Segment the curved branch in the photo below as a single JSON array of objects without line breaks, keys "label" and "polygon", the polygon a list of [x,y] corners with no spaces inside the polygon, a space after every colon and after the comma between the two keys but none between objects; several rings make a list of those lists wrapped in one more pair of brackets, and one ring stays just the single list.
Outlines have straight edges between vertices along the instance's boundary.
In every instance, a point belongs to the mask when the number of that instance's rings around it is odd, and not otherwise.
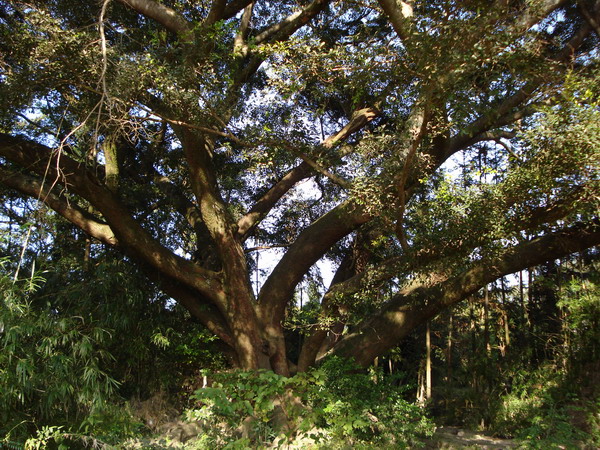
[{"label": "curved branch", "polygon": [[248,53],[247,38],[249,31],[250,25],[254,4],[254,2],[250,2],[245,8],[240,21],[240,25],[238,30],[234,39],[234,54],[246,57]]},{"label": "curved branch", "polygon": [[406,41],[408,37],[411,20],[410,19],[413,15],[413,9],[411,5],[405,1],[389,0],[379,0],[379,4],[388,18],[397,35],[404,41]]},{"label": "curved branch", "polygon": [[269,212],[275,205],[295,184],[304,179],[312,175],[312,169],[307,163],[303,162],[285,175],[263,195],[245,215],[239,219],[237,224],[238,228],[237,235],[242,240],[246,239],[254,228]]},{"label": "curved branch", "polygon": [[446,309],[458,303],[483,287],[501,277],[550,260],[564,257],[572,253],[600,244],[600,223],[597,219],[594,223],[584,224],[544,236],[508,249],[501,255],[494,258],[474,262],[470,269],[430,287],[417,288],[406,295],[397,295],[377,313],[356,330],[339,341],[330,354],[353,358],[363,366],[368,366],[374,358],[388,351],[417,327]]},{"label": "curved branch", "polygon": [[169,30],[175,33],[185,33],[191,31],[191,25],[186,19],[175,10],[153,0],[118,0],[122,3],[130,7],[139,13],[159,23]]},{"label": "curved branch", "polygon": [[[303,161],[300,165],[291,170],[285,175],[262,196],[256,203],[238,222],[238,236],[243,240],[248,237],[252,230],[268,213],[283,196],[297,183],[302,180],[307,178],[313,174],[312,168],[307,161]],[[330,136],[321,143],[321,147],[330,149],[350,136],[363,128],[380,114],[377,108],[373,107],[370,107],[355,111],[350,120],[340,131]]]},{"label": "curved branch", "polygon": [[[320,317],[324,318],[328,318],[332,316],[337,320],[332,326],[325,326],[318,324],[313,325],[309,333],[302,344],[300,354],[298,358],[297,371],[302,372],[306,371],[310,366],[314,365],[318,355],[327,339],[333,333],[337,333],[341,327],[342,331],[344,324],[340,319],[340,308],[332,301],[335,297],[329,296],[322,299]],[[348,251],[336,271],[330,284],[330,288],[335,285],[349,279],[355,273],[355,256],[353,251]],[[325,351],[329,350],[334,344],[333,339],[330,339],[331,343]]]},{"label": "curved branch", "polygon": [[13,173],[0,167],[0,183],[8,187],[16,190],[28,196],[38,199],[90,236],[112,247],[118,247],[118,242],[110,226],[100,221],[90,213],[80,208],[76,205],[68,201],[63,196],[52,193],[48,184],[43,185],[39,179],[21,174]]},{"label": "curved branch", "polygon": [[332,245],[370,219],[370,216],[351,200],[347,200],[324,215],[303,231],[300,234],[274,269],[260,291],[259,301],[260,313],[264,323],[269,324],[280,329],[288,299],[292,296],[295,287],[305,274],[326,252]]},{"label": "curved branch", "polygon": [[255,44],[259,45],[266,42],[280,41],[286,39],[303,26],[322,11],[329,2],[329,0],[313,0],[309,5],[285,18],[280,22],[273,25],[256,36],[254,40]]},{"label": "curved branch", "polygon": [[203,25],[208,26],[212,25],[223,18],[227,1],[228,0],[213,0],[209,13],[205,20],[204,19]]},{"label": "curved branch", "polygon": [[[347,279],[331,285],[329,289],[324,296],[322,303],[327,303],[338,297],[352,295],[370,286],[375,286],[403,273],[412,273],[421,271],[431,263],[443,261],[449,255],[464,254],[465,247],[472,249],[483,245],[488,230],[484,229],[477,233],[471,233],[465,239],[446,241],[443,247],[424,248],[387,259],[379,264],[374,268],[361,272]],[[557,201],[550,205],[532,209],[526,214],[512,220],[511,225],[512,233],[525,232],[532,232],[544,224],[551,224],[563,219],[572,213],[577,204],[581,200],[582,189],[575,189],[561,200]],[[503,207],[507,210],[518,202],[519,198],[512,198],[507,200]]]},{"label": "curved branch", "polygon": [[[544,75],[540,75],[511,95],[507,97],[498,104],[493,106],[487,111],[483,113],[475,120],[461,133],[447,139],[431,154],[434,158],[436,164],[440,164],[454,154],[479,141],[486,132],[512,123],[535,112],[532,103],[526,104],[545,81]],[[587,36],[591,33],[592,29],[590,25],[586,23],[576,30],[566,44],[551,57],[551,61],[560,66],[566,67],[573,59],[575,51],[580,48]],[[553,0],[545,0],[544,4],[548,9],[548,14],[565,2]]]},{"label": "curved branch", "polygon": [[533,3],[519,18],[516,23],[516,26],[527,29],[538,23],[558,8],[570,2],[567,0],[540,0],[537,4]]},{"label": "curved branch", "polygon": [[123,252],[176,280],[195,289],[208,299],[218,304],[224,303],[222,286],[217,274],[196,265],[175,254],[155,240],[131,215],[124,205],[93,175],[83,166],[61,152],[56,152],[41,144],[22,138],[0,133],[0,155],[23,167],[49,179],[56,180],[72,191],[89,201],[104,217],[116,236]]},{"label": "curved branch", "polygon": [[216,307],[198,301],[198,295],[188,289],[175,281],[162,277],[158,277],[158,284],[160,289],[177,301],[182,306],[188,310],[192,316],[196,318],[210,331],[217,336],[226,344],[232,348],[236,347],[231,330],[228,326],[221,313]]}]

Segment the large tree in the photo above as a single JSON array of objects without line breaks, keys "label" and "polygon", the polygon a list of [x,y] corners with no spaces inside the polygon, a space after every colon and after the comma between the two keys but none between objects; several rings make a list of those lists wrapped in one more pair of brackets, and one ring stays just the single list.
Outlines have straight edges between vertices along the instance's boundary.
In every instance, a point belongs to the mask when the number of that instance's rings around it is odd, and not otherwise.
[{"label": "large tree", "polygon": [[[365,366],[396,345],[415,328],[499,277],[600,244],[598,170],[600,140],[597,66],[600,1],[530,0],[463,1],[199,0],[90,0],[0,1],[0,183],[8,190],[43,203],[99,244],[116,249],[217,336],[234,362],[245,369],[267,368],[283,374],[305,369],[331,354],[352,357]],[[285,341],[299,283],[315,273],[322,259],[337,269],[330,285],[313,304],[300,349],[293,358]],[[256,252],[265,247],[278,248],[281,255],[259,285],[252,283]]]}]

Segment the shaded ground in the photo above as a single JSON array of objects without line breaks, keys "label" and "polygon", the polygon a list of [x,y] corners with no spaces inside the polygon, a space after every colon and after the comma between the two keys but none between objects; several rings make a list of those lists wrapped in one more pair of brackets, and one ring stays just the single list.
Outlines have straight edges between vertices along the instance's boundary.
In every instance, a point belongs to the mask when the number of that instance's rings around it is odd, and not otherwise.
[{"label": "shaded ground", "polygon": [[455,427],[440,427],[436,432],[433,438],[427,442],[426,448],[431,449],[462,449],[466,448],[487,449],[502,449],[515,448],[520,444],[516,441],[511,439],[503,439],[497,438],[477,432],[462,429]]}]

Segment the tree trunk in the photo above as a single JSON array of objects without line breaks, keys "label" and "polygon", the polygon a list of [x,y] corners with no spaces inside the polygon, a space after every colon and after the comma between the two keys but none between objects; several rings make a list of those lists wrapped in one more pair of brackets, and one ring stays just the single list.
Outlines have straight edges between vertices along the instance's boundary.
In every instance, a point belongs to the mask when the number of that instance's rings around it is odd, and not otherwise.
[{"label": "tree trunk", "polygon": [[505,357],[508,351],[510,344],[510,331],[509,326],[508,305],[506,299],[506,290],[504,276],[500,280],[501,296],[502,300],[501,311],[501,318],[503,330],[503,341],[500,349],[501,351],[501,356]]},{"label": "tree trunk", "polygon": [[426,401],[430,400],[432,396],[432,372],[431,349],[431,336],[430,321],[428,321],[426,328],[426,377],[426,390],[425,397]]},{"label": "tree trunk", "polygon": [[489,322],[489,289],[487,283],[484,288],[484,318],[483,316],[484,324],[484,343],[487,355],[490,355],[491,351],[490,337]]},{"label": "tree trunk", "polygon": [[[449,316],[448,328],[448,332],[446,352],[446,383],[448,392],[452,392],[453,378],[452,362],[453,340],[453,315],[451,310]],[[449,405],[449,395],[446,395],[445,403],[446,411],[448,411]]]}]

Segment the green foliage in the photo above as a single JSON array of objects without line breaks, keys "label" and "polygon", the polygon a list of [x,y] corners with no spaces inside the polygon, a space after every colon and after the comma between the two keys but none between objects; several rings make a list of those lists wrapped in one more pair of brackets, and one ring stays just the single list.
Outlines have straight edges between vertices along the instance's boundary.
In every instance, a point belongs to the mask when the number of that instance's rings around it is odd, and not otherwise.
[{"label": "green foliage", "polygon": [[584,442],[589,441],[591,437],[572,423],[574,406],[570,402],[569,389],[565,387],[566,376],[556,371],[554,367],[548,365],[542,367],[536,371],[523,371],[513,378],[514,384],[510,393],[502,396],[500,405],[492,422],[493,429],[500,433],[513,435],[527,442],[529,448],[564,448],[564,446],[574,446],[576,442]]},{"label": "green foliage", "polygon": [[117,443],[147,430],[123,403],[123,397],[146,397],[161,389],[180,393],[187,377],[192,377],[199,366],[219,368],[223,363],[221,357],[209,348],[213,338],[199,325],[186,321],[184,312],[178,308],[167,308],[161,297],[155,299],[147,282],[126,264],[101,261],[84,272],[65,246],[59,263],[53,263],[53,270],[44,272],[45,279],[35,276],[13,282],[9,261],[4,259],[0,274],[0,330],[0,437],[19,440],[34,435],[44,426],[61,426],[71,440],[96,439],[109,443]]},{"label": "green foliage", "polygon": [[421,408],[404,400],[404,389],[397,386],[393,377],[384,377],[380,372],[359,370],[356,365],[333,357],[320,368],[288,378],[269,372],[248,372],[238,371],[215,374],[213,386],[195,391],[194,398],[202,407],[186,411],[186,419],[200,421],[209,432],[211,445],[264,445],[279,436],[289,441],[299,437],[307,437],[324,446],[347,444],[352,445],[364,445],[368,444],[401,447],[418,445],[420,438],[433,434],[433,426]]},{"label": "green foliage", "polygon": [[600,334],[599,330],[600,324],[600,273],[597,269],[591,271],[585,279],[571,278],[558,301],[557,306],[564,309],[565,315],[563,326],[571,339],[570,345],[566,349],[570,356],[581,364],[587,361],[596,361],[600,359]]},{"label": "green foliage", "polygon": [[431,435],[433,431],[433,426],[420,407],[405,400],[406,387],[397,385],[397,377],[383,376],[382,372],[372,369],[368,371],[359,371],[357,367],[350,362],[332,357],[313,373],[317,387],[309,396],[309,403],[318,416],[316,423],[322,426],[335,441],[360,444],[395,445],[400,446],[417,445],[419,437]]},{"label": "green foliage", "polygon": [[[45,282],[33,276],[13,283],[8,270],[0,272],[0,433],[20,437],[36,435],[29,443],[37,447],[94,434],[108,443],[138,434],[141,426],[121,404],[123,398],[146,398],[161,390],[174,399],[201,368],[226,366],[208,332],[143,276],[142,271],[169,292],[183,291],[182,304],[209,301],[227,329],[238,329],[231,314],[222,315],[221,291],[229,294],[231,280],[248,283],[249,274],[229,276],[228,267],[246,267],[239,238],[227,243],[218,239],[249,211],[266,219],[251,225],[246,247],[273,244],[301,257],[282,261],[281,292],[292,292],[303,274],[295,269],[324,257],[339,261],[362,247],[352,236],[361,223],[378,230],[365,258],[356,257],[346,279],[360,272],[366,281],[351,298],[335,297],[324,314],[320,282],[300,309],[292,297],[284,298],[287,358],[295,361],[302,332],[341,321],[353,331],[394,295],[399,301],[407,280],[425,286],[456,275],[481,257],[493,256],[526,239],[596,216],[600,206],[600,128],[597,35],[585,36],[585,5],[566,2],[536,18],[534,5],[547,6],[543,1],[501,2],[414,2],[400,33],[376,2],[314,2],[318,15],[285,19],[308,1],[255,2],[248,27],[239,25],[241,14],[234,12],[210,25],[204,21],[210,2],[161,1],[190,25],[190,33],[175,33],[123,2],[105,2],[106,14],[100,15],[100,2],[0,2],[0,128],[60,150],[62,162],[72,159],[90,172],[79,181],[58,165],[54,181],[36,172],[53,186],[50,198],[6,182],[20,180],[29,186],[35,165],[19,162],[5,149],[1,164],[9,194],[2,193],[2,222],[12,240],[30,224],[29,210],[55,196],[66,203],[55,216],[42,210],[22,261],[45,269]],[[517,427],[530,439],[569,439],[567,394],[557,388],[582,375],[584,362],[598,360],[598,280],[592,275],[567,281],[551,275],[529,287],[527,301],[514,295],[492,312],[478,306],[457,311],[454,352],[434,348],[435,359],[448,363],[448,405],[471,408],[454,418],[494,418],[497,429],[513,433]],[[405,400],[409,394],[379,372],[363,372],[337,359],[320,368],[288,379],[266,372],[217,374],[215,385],[196,394],[203,407],[189,412],[189,417],[210,423],[213,430],[199,444],[245,447],[307,432],[329,443],[408,445],[431,428],[420,410]],[[110,251],[89,240],[61,219],[67,206],[115,232],[119,243]],[[202,277],[187,281],[156,270],[159,261],[181,261],[181,255],[222,282],[205,286]],[[84,179],[102,181],[110,143],[119,166],[119,185],[103,198]],[[369,107],[378,115],[326,148],[318,143],[341,132],[358,110]],[[307,157],[352,186],[343,189],[325,175],[289,171]],[[422,140],[409,137],[411,118],[422,106],[428,113]],[[148,250],[129,219],[137,221],[172,260]],[[410,381],[422,360],[418,350],[407,356],[404,345],[395,361],[407,364]],[[350,206],[326,216],[327,233],[311,233],[307,226],[347,199]],[[451,156],[462,156],[461,175],[440,168]],[[303,232],[315,242],[297,253],[296,237]],[[550,379],[536,373],[544,367],[556,367],[562,378]],[[247,311],[234,303],[255,298],[225,298],[228,311]],[[284,178],[299,188],[287,191],[269,189]],[[370,276],[367,271],[385,259],[386,274]],[[417,300],[403,323],[419,323]],[[507,325],[506,338],[494,332],[494,319]],[[532,375],[549,390],[535,390],[526,378]],[[256,255],[256,285],[266,271]],[[213,211],[228,211],[222,223],[214,224]],[[11,243],[0,250],[11,255],[20,244]],[[249,324],[260,337],[266,323]],[[298,182],[311,176],[307,194]],[[408,148],[415,148],[414,162],[407,159]],[[270,298],[268,286],[259,298]]]},{"label": "green foliage", "polygon": [[113,358],[103,347],[110,333],[96,322],[87,320],[81,317],[64,315],[49,307],[37,309],[32,306],[31,297],[42,280],[38,277],[33,277],[24,282],[14,282],[8,275],[0,274],[0,284],[2,292],[0,315],[0,344],[2,348],[0,355],[0,415],[2,426],[0,433],[20,435],[31,425],[40,425],[50,419],[64,423],[82,417],[103,407],[107,400],[114,395],[118,382],[103,370],[103,366]]},{"label": "green foliage", "polygon": [[[572,448],[578,445],[598,446],[597,422],[600,394],[595,378],[599,365],[599,330],[598,253],[593,250],[558,262],[551,262],[522,275],[522,286],[512,285],[509,280],[488,287],[487,293],[480,292],[451,312],[451,316],[432,323],[433,359],[433,396],[431,407],[440,421],[472,428],[484,428],[498,435],[519,438],[527,448]],[[412,356],[407,351],[411,344],[408,340],[401,350],[407,366],[414,365],[423,357],[421,351]]]},{"label": "green foliage", "polygon": [[118,444],[129,438],[137,437],[147,432],[145,425],[134,417],[130,408],[126,403],[125,405],[114,403],[108,403],[101,408],[95,410],[86,417],[81,423],[77,430],[77,434],[86,437],[91,436],[109,444]]},{"label": "green foliage", "polygon": [[25,448],[29,450],[37,450],[45,448],[52,442],[58,444],[59,450],[64,450],[69,448],[63,444],[64,436],[62,429],[62,426],[44,426],[36,432],[36,436],[28,439],[25,444]]}]

